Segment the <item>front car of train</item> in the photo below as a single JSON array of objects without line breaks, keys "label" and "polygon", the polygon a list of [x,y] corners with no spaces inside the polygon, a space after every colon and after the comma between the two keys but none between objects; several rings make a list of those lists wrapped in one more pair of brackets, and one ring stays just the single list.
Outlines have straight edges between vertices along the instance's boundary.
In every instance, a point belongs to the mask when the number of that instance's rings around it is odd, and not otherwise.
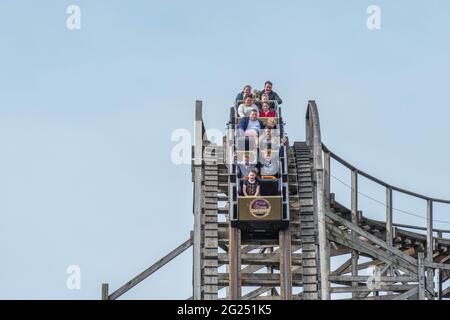
[{"label": "front car of train", "polygon": [[[228,162],[230,206],[229,210],[231,226],[242,230],[241,235],[243,241],[250,240],[265,240],[278,239],[279,231],[288,228],[290,219],[289,215],[287,146],[284,129],[284,124],[281,114],[281,109],[276,101],[269,101],[272,108],[275,112],[275,117],[266,118],[258,117],[263,125],[256,135],[249,134],[239,126],[241,119],[238,114],[236,105],[230,109],[230,120],[227,126],[227,137],[226,142]],[[249,178],[246,174],[245,168],[256,168],[260,195],[244,195],[244,184]]]}]

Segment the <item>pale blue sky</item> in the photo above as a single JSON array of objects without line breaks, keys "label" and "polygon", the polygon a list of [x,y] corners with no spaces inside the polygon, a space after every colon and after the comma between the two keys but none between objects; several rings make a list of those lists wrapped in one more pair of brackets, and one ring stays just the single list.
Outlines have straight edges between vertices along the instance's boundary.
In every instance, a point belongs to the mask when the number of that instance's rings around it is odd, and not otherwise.
[{"label": "pale blue sky", "polygon": [[[192,187],[189,166],[176,166],[170,162],[171,132],[178,128],[193,129],[194,105],[196,99],[204,100],[204,117],[207,127],[224,129],[230,103],[245,83],[260,87],[270,78],[284,101],[284,114],[291,141],[304,139],[304,113],[308,99],[315,99],[319,107],[324,142],[334,151],[361,168],[393,184],[438,197],[449,198],[450,164],[448,87],[450,70],[450,3],[446,1],[261,1],[60,1],[2,0],[0,7],[0,249],[2,263],[0,269],[0,298],[99,299],[101,282],[108,282],[114,290],[188,238],[192,223]],[[187,298],[191,293],[191,256],[189,250],[123,298]],[[73,264],[81,266],[82,290],[72,291],[66,288],[66,267]],[[81,6],[81,30],[69,31],[66,27],[66,9],[71,3]],[[378,31],[368,31],[366,9],[371,3],[381,6],[382,28]],[[424,214],[422,203],[405,203],[400,199],[399,208]],[[369,186],[363,191],[383,200],[384,193]],[[437,211],[438,218],[450,220],[449,207]],[[336,190],[345,203],[346,189],[335,184]],[[370,214],[383,216],[373,204],[367,203]],[[405,222],[423,222],[399,215],[395,220]],[[337,176],[349,180],[343,171],[336,171]]]}]

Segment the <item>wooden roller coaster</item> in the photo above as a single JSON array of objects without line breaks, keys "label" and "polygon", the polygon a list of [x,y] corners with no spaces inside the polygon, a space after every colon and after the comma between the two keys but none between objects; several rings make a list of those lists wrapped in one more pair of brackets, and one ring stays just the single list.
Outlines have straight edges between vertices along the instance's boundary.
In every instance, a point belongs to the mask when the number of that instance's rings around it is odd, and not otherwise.
[{"label": "wooden roller coaster", "polygon": [[[231,193],[229,169],[226,159],[230,156],[226,136],[222,145],[210,143],[205,135],[205,128],[202,117],[202,102],[197,100],[196,107],[195,144],[193,148],[192,177],[194,188],[194,227],[189,239],[156,263],[114,292],[109,293],[108,283],[102,285],[102,299],[115,300],[187,249],[193,246],[193,294],[190,299],[198,300],[233,299],[280,300],[347,299],[378,300],[420,299],[425,300],[450,298],[450,230],[436,229],[433,224],[433,205],[437,203],[450,204],[450,201],[432,198],[393,186],[356,168],[332,152],[322,143],[318,110],[315,101],[309,101],[306,114],[306,142],[296,142],[287,148],[289,216],[289,228],[279,231],[279,239],[242,240],[241,230],[232,226],[229,218]],[[399,193],[423,200],[427,205],[426,226],[414,226],[394,223],[393,193]],[[386,189],[384,221],[369,219],[358,206],[359,191],[358,177],[363,177]],[[351,207],[347,208],[336,200],[330,184],[332,158],[351,171]],[[369,269],[377,270],[371,274],[363,273]]]}]

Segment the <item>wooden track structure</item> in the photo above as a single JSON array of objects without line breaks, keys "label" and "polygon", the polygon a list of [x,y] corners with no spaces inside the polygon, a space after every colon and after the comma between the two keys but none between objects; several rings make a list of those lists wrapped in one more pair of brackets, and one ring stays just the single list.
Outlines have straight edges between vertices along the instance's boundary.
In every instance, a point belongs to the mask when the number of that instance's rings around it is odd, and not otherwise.
[{"label": "wooden track structure", "polygon": [[[429,300],[450,298],[450,230],[436,229],[433,225],[433,204],[450,204],[450,201],[432,198],[393,186],[356,168],[332,152],[322,143],[318,110],[315,101],[309,101],[306,114],[306,142],[296,142],[288,148],[290,225],[288,230],[280,232],[278,241],[252,241],[242,244],[240,230],[231,227],[228,219],[230,186],[227,163],[227,136],[221,145],[208,142],[202,116],[202,101],[196,101],[195,139],[193,150],[192,166],[194,227],[188,240],[153,265],[112,293],[109,293],[108,284],[102,285],[102,299],[115,300],[180,254],[189,248],[193,247],[193,295],[188,299],[203,300],[229,299],[238,300],[267,300],[292,299],[307,300],[322,299],[401,300],[406,299]],[[364,177],[386,189],[384,221],[378,221],[365,217],[359,205],[358,177]],[[427,205],[426,224],[422,226],[400,225],[393,222],[394,209],[393,198],[394,191],[425,201]],[[335,199],[330,183],[332,159],[351,171],[351,207],[347,208]],[[362,273],[369,269],[376,270],[373,274]]]}]

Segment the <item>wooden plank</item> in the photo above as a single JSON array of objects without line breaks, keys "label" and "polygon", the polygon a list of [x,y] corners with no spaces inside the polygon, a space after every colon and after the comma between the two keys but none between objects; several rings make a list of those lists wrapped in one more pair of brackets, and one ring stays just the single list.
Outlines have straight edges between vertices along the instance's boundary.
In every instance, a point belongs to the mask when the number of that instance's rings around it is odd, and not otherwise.
[{"label": "wooden plank", "polygon": [[213,223],[209,222],[204,225],[205,232],[209,230],[218,232],[218,223]]},{"label": "wooden plank", "polygon": [[303,300],[318,300],[318,292],[304,292],[303,295]]},{"label": "wooden plank", "polygon": [[215,276],[209,276],[205,275],[203,278],[203,284],[206,285],[217,285],[218,283],[218,279],[217,275]]},{"label": "wooden plank", "polygon": [[306,222],[314,222],[314,215],[301,215],[300,218],[301,223]]},{"label": "wooden plank", "polygon": [[[351,221],[354,225],[358,225],[358,173],[356,170],[352,170],[351,175]],[[358,264],[359,254],[356,250],[352,250],[351,257],[352,262],[351,265],[352,276],[356,277],[358,274],[358,267],[357,269]],[[357,298],[358,294],[357,292],[352,292],[353,299]],[[359,284],[357,282],[353,282],[351,286],[355,287]],[[352,230],[352,236],[356,238],[356,235]]]},{"label": "wooden plank", "polygon": [[303,229],[315,229],[316,226],[315,226],[314,222],[301,222],[300,224],[300,228]]},{"label": "wooden plank", "polygon": [[203,269],[203,274],[206,276],[216,276],[218,275],[218,271],[217,267],[209,268],[211,267],[207,267]]},{"label": "wooden plank", "polygon": [[421,252],[418,255],[418,278],[419,282],[418,289],[419,300],[425,300],[425,293],[426,289],[425,278],[425,269],[423,264],[424,260],[424,254],[425,253]]},{"label": "wooden plank", "polygon": [[305,284],[304,282],[303,287],[303,291],[306,292],[310,292],[317,293],[318,289],[318,287],[317,283],[311,284]]},{"label": "wooden plank", "polygon": [[330,207],[330,188],[331,182],[330,184],[331,168],[331,164],[330,153],[328,152],[324,152],[324,192],[325,206],[328,211]]},{"label": "wooden plank", "polygon": [[315,238],[316,231],[314,230],[316,229],[301,229],[300,234],[303,236],[301,237],[306,236],[314,236],[312,242],[314,242]]},{"label": "wooden plank", "polygon": [[303,275],[302,279],[304,284],[317,284],[318,281],[317,276],[318,275]]},{"label": "wooden plank", "polygon": [[251,300],[256,298],[260,296],[273,288],[274,287],[268,286],[263,286],[265,287],[260,287],[248,293],[242,297],[242,300]]},{"label": "wooden plank", "polygon": [[217,218],[218,220],[217,216],[207,216],[203,215],[201,218],[202,224],[206,224],[210,223],[212,224],[216,224],[218,222]]},{"label": "wooden plank", "polygon": [[[192,244],[192,238],[190,238],[175,249],[138,275],[115,291],[109,297],[110,300],[115,300],[121,296],[135,286],[144,280],[149,276],[158,270],[179,255],[188,249]],[[201,279],[201,273],[200,276]]]},{"label": "wooden plank", "polygon": [[[280,262],[280,256],[278,251],[273,253],[241,253],[241,264],[261,265],[266,266],[268,265],[273,266],[273,265],[278,266]],[[298,253],[292,253],[292,265],[301,266],[302,254]],[[229,257],[228,253],[219,253],[218,256],[219,262],[223,264],[227,264]]]},{"label": "wooden plank", "polygon": [[218,266],[219,264],[217,259],[206,259],[204,260],[203,261],[203,267],[218,268]]},{"label": "wooden plank", "polygon": [[217,300],[217,293],[204,293],[204,300]]},{"label": "wooden plank", "polygon": [[230,221],[229,230],[229,267],[229,277],[228,281],[229,289],[229,300],[239,300],[241,297],[241,245],[240,230],[236,228],[231,227],[231,223]]},{"label": "wooden plank", "polygon": [[363,252],[368,255],[382,261],[386,263],[391,263],[407,272],[418,274],[416,267],[398,258],[394,255],[384,251],[378,249],[374,247],[370,244],[358,238],[353,237],[347,233],[334,226],[329,226],[330,232],[329,234],[330,240],[334,241],[348,247],[357,249],[359,252]]},{"label": "wooden plank", "polygon": [[217,293],[218,289],[218,285],[204,285],[203,290],[204,288],[204,292],[210,294]]},{"label": "wooden plank", "polygon": [[331,288],[331,292],[334,293],[358,293],[362,292],[383,291],[392,291],[397,292],[404,291],[408,291],[417,286],[415,285],[380,285],[379,287],[375,288],[370,288],[366,286],[348,287],[335,287]]},{"label": "wooden plank", "polygon": [[392,246],[393,242],[393,215],[392,194],[392,188],[388,187],[386,189],[386,240],[387,244]]},{"label": "wooden plank", "polygon": [[411,297],[417,294],[418,292],[418,286],[414,286],[413,288],[401,294],[394,297],[393,300],[406,300]]},{"label": "wooden plank", "polygon": [[[329,277],[330,281],[337,282],[335,281],[342,282],[366,282],[373,276],[364,276],[358,275],[360,276],[340,275],[330,275]],[[395,283],[400,282],[417,282],[417,279],[415,277],[405,276],[381,276],[376,279],[382,282],[391,282]]]},{"label": "wooden plank", "polygon": [[203,248],[203,258],[206,259],[217,259],[218,249],[216,248]]},{"label": "wooden plank", "polygon": [[316,241],[316,237],[314,236],[302,236],[302,243],[306,243],[304,244],[311,243],[315,243]]},{"label": "wooden plank", "polygon": [[206,210],[204,212],[205,216],[217,216],[218,213],[217,210],[211,209]]},{"label": "wooden plank", "polygon": [[315,266],[314,268],[308,267],[302,267],[302,271],[303,275],[317,275],[317,270]]},{"label": "wooden plank", "polygon": [[218,208],[217,203],[206,203],[205,202],[204,209],[209,210],[217,210]]},{"label": "wooden plank", "polygon": [[[427,202],[427,258],[426,256],[428,264],[429,263],[433,263],[433,203],[430,199]],[[434,277],[434,273],[433,269],[429,268],[428,267],[427,274],[427,286],[428,288],[432,293],[434,296],[434,283],[433,279]]]},{"label": "wooden plank", "polygon": [[303,215],[314,215],[314,206],[306,205],[305,205],[302,203],[303,199],[300,199],[300,203],[301,211]]},{"label": "wooden plank", "polygon": [[[298,259],[304,258],[305,259],[315,259],[316,257],[316,252],[314,251],[305,251],[303,252],[297,256],[297,254],[292,254],[292,258],[293,262]],[[294,264],[295,266],[295,263]]]},{"label": "wooden plank", "polygon": [[280,263],[280,294],[282,300],[292,300],[292,274],[291,239],[291,235],[289,230],[283,230],[279,232],[279,239],[280,247],[279,251]]},{"label": "wooden plank", "polygon": [[102,286],[102,300],[109,300],[109,284],[107,283],[103,283]]},{"label": "wooden plank", "polygon": [[204,233],[205,238],[218,238],[218,233],[217,228],[212,230],[206,230],[206,227]]},{"label": "wooden plank", "polygon": [[438,269],[446,270],[450,270],[450,264],[445,264],[441,263],[433,262],[424,261],[424,266],[429,268]]},{"label": "wooden plank", "polygon": [[333,220],[340,223],[347,228],[366,238],[370,241],[384,249],[390,252],[399,258],[411,264],[412,265],[417,267],[417,261],[413,258],[405,254],[398,249],[387,245],[385,242],[376,237],[341,217],[331,212],[328,212],[327,215],[329,217]]},{"label": "wooden plank", "polygon": [[[217,199],[218,197],[218,192],[216,191],[209,191],[203,190],[203,196],[206,198],[210,198]],[[205,190],[206,186],[203,187]],[[209,187],[210,187],[212,186],[207,186]]]},{"label": "wooden plank", "polygon": [[204,246],[205,248],[216,249],[217,251],[218,245],[218,239],[216,238],[205,238],[204,240],[205,240]]},{"label": "wooden plank", "polygon": [[[242,286],[280,286],[280,274],[260,273],[241,273],[241,278]],[[228,284],[230,280],[230,273],[218,273],[218,280],[219,286]],[[302,274],[298,273],[294,273],[296,274],[292,274],[293,280],[293,285],[298,286],[302,286]]]},{"label": "wooden plank", "polygon": [[352,265],[352,258],[351,258],[347,260],[342,264],[334,271],[331,273],[330,274],[330,279],[333,276],[339,275],[343,273],[346,270]]},{"label": "wooden plank", "polygon": [[202,187],[203,171],[201,165],[202,165],[203,149],[203,131],[202,108],[202,101],[196,101],[195,122],[194,166],[193,170],[194,174],[193,181],[194,179],[194,219],[193,242],[193,296],[194,300],[201,300],[201,227],[202,223],[201,219],[202,213]]},{"label": "wooden plank", "polygon": [[303,251],[315,252],[316,248],[316,245],[314,244],[308,243],[304,243],[302,242],[301,246]]}]

